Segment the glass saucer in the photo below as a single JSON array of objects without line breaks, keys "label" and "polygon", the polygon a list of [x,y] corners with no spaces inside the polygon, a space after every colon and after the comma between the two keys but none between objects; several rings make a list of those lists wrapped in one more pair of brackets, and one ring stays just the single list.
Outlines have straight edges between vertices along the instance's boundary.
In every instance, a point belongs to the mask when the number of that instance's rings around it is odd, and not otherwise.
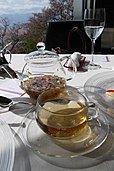
[{"label": "glass saucer", "polygon": [[8,170],[6,171],[12,171],[14,162],[15,150],[15,146],[13,136],[10,128],[6,122],[2,119],[0,119],[0,170],[4,171]]},{"label": "glass saucer", "polygon": [[84,87],[86,95],[90,101],[91,101],[97,104],[97,105],[103,112],[107,113],[110,117],[114,118],[114,92],[112,92],[112,95],[107,94],[107,91],[113,91],[114,89],[114,71],[109,71],[107,72],[99,73],[88,79],[85,84]]},{"label": "glass saucer", "polygon": [[88,126],[85,128],[84,129],[81,135],[82,136],[77,136],[77,138],[66,140],[61,141],[54,139],[51,138],[42,131],[39,127],[35,119],[31,120],[26,119],[26,125],[28,125],[25,132],[25,129],[21,128],[24,139],[27,145],[38,155],[40,154],[48,157],[63,158],[70,158],[75,157],[89,153],[101,146],[105,141],[107,137],[109,132],[109,128],[106,117],[105,116],[103,113],[99,113],[99,117],[90,121],[89,122],[89,126]]}]

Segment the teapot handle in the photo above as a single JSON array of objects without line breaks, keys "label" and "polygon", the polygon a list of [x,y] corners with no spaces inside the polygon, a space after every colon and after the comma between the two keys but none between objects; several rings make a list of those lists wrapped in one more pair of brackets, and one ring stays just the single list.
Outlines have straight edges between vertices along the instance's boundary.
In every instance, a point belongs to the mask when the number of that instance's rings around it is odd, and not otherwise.
[{"label": "teapot handle", "polygon": [[59,59],[62,65],[62,66],[65,70],[67,74],[66,82],[67,81],[68,81],[74,78],[77,71],[77,67],[74,61],[71,57],[71,55],[66,56],[68,55],[64,56],[59,56]]}]

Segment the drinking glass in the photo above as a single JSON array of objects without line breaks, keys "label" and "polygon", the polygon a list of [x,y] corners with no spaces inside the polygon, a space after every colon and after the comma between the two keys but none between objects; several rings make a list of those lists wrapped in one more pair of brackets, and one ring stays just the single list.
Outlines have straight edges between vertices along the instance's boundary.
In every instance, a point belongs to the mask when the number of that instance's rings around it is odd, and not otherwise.
[{"label": "drinking glass", "polygon": [[91,40],[92,45],[91,50],[92,59],[91,60],[89,64],[88,69],[96,69],[101,68],[101,66],[94,63],[94,51],[95,43],[96,39],[100,36],[104,29],[105,23],[105,9],[103,8],[95,8],[91,9],[85,9],[84,14],[84,28],[87,35]]}]

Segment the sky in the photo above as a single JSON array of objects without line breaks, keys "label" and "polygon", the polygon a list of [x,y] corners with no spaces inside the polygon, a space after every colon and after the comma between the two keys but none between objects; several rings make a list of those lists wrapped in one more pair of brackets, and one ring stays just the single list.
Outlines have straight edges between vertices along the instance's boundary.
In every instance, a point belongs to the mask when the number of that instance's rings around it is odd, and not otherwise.
[{"label": "sky", "polygon": [[23,13],[27,13],[40,12],[40,10],[44,7],[48,6],[49,4],[49,0],[0,0],[0,15],[4,14],[8,14],[21,13],[21,14]]}]

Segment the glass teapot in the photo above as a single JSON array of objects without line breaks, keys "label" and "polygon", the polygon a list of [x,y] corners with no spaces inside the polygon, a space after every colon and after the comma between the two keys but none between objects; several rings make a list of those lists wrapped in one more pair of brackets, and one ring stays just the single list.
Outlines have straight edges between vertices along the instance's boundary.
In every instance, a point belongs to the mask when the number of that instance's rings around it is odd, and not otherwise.
[{"label": "glass teapot", "polygon": [[[38,97],[38,96],[43,90],[48,89],[54,88],[54,87],[62,89],[65,87],[67,81],[73,79],[77,70],[76,66],[74,62],[70,57],[70,56],[64,55],[61,57],[56,53],[51,51],[45,50],[45,46],[41,46],[37,44],[37,46],[38,50],[30,53],[25,56],[25,64],[22,70],[21,87],[24,91],[32,97]],[[71,67],[68,66],[69,60],[70,60]]]}]

